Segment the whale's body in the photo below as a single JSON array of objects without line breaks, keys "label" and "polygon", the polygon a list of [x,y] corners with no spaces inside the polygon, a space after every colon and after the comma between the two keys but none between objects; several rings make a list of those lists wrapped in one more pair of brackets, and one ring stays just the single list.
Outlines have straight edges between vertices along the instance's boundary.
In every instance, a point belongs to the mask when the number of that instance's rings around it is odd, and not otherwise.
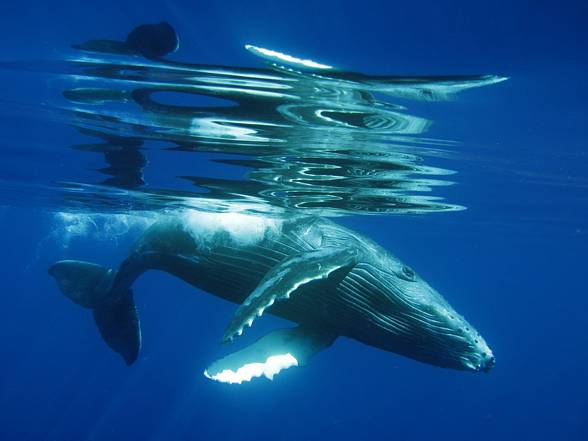
[{"label": "whale's body", "polygon": [[[232,213],[193,213],[159,220],[145,232],[116,272],[74,260],[58,262],[49,270],[57,279],[62,291],[76,302],[92,309],[103,338],[131,364],[136,359],[140,344],[139,326],[132,297],[132,284],[143,272],[152,269],[165,271],[211,294],[240,305],[225,335],[225,340],[232,340],[265,311],[298,324],[298,328],[274,331],[251,346],[219,361],[207,370],[207,375],[217,380],[235,382],[264,374],[270,377],[282,368],[305,363],[307,358],[329,345],[339,336],[345,336],[377,348],[401,354],[430,364],[462,370],[486,371],[495,363],[492,353],[480,335],[432,288],[413,271],[373,241],[324,218],[307,217],[282,220]],[[270,361],[279,365],[268,368]]]}]

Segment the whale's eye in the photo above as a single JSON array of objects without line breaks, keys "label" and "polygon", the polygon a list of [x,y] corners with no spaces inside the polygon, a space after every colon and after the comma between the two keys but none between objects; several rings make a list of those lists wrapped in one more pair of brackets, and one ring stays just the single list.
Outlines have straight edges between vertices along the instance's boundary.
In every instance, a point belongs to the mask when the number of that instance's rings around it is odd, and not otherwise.
[{"label": "whale's eye", "polygon": [[399,276],[405,280],[410,281],[415,281],[416,279],[416,275],[414,271],[410,268],[406,266],[403,266],[400,273],[399,272]]}]

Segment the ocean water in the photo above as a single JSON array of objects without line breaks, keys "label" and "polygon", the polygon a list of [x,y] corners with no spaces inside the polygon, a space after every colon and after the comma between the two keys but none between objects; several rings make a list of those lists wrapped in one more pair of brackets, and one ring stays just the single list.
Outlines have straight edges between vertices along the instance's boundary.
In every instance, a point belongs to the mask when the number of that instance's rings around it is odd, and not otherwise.
[{"label": "ocean water", "polygon": [[[586,251],[588,243],[587,66],[586,52],[588,8],[581,2],[387,2],[381,1],[212,2],[30,2],[6,5],[0,18],[0,128],[0,224],[2,228],[2,294],[0,298],[0,440],[358,440],[377,439],[444,440],[588,440],[588,412]],[[269,226],[280,219],[306,215],[327,217],[373,240],[411,266],[484,336],[497,360],[488,374],[443,369],[342,337],[303,367],[286,369],[275,376],[235,385],[212,381],[203,375],[204,368],[233,349],[219,342],[237,307],[164,272],[149,271],[133,285],[143,338],[139,359],[130,367],[103,343],[89,312],[64,297],[46,270],[59,259],[80,259],[116,268],[148,226],[164,218],[185,219],[202,212],[219,228],[241,236],[241,219],[256,216]],[[163,21],[170,23],[179,35],[179,49],[161,60],[130,53],[120,43],[135,26]],[[290,323],[265,313],[243,337],[239,347]],[[203,240],[212,235],[211,223],[194,225]],[[236,225],[215,220],[218,212],[236,215]],[[306,66],[259,47],[315,62]]]}]

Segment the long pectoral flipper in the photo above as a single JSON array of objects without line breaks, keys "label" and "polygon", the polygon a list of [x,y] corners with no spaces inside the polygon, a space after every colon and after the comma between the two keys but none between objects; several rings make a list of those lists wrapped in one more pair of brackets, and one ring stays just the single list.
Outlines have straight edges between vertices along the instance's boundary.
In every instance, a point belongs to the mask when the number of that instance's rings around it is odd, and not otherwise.
[{"label": "long pectoral flipper", "polygon": [[301,326],[296,328],[275,330],[262,337],[254,343],[215,362],[204,371],[205,376],[216,381],[239,384],[245,381],[249,381],[253,378],[264,376],[270,379],[282,370],[294,366],[304,366],[310,358],[318,352],[330,346],[337,336],[331,333]]},{"label": "long pectoral flipper", "polygon": [[237,335],[241,335],[246,324],[250,326],[256,318],[262,315],[265,309],[273,305],[275,301],[285,300],[301,286],[313,281],[327,278],[332,272],[345,267],[351,269],[356,262],[357,250],[351,249],[333,248],[329,247],[304,253],[289,257],[268,272],[255,289],[239,307],[236,312],[223,337],[223,342],[231,340]]}]

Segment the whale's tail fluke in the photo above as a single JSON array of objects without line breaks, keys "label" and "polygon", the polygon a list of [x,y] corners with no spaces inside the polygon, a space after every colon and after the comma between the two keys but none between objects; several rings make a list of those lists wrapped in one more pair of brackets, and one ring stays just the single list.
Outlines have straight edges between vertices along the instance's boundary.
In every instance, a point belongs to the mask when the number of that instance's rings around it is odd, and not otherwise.
[{"label": "whale's tail fluke", "polygon": [[69,260],[64,260],[56,263],[49,268],[49,274],[55,278],[60,289],[64,295],[80,306],[92,310],[94,319],[102,337],[109,346],[123,357],[127,365],[131,365],[138,357],[141,343],[140,325],[131,289],[119,290],[113,290],[116,271],[88,262]]}]

